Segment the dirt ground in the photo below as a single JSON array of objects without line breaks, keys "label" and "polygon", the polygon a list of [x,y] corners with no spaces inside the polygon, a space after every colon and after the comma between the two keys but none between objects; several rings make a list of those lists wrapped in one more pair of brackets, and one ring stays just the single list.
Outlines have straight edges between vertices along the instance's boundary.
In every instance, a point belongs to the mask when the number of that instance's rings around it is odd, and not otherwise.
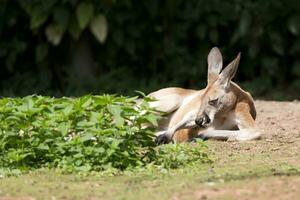
[{"label": "dirt ground", "polygon": [[[209,142],[219,157],[235,154],[244,155],[252,154],[254,156],[261,155],[262,159],[261,164],[276,163],[285,163],[291,166],[293,170],[297,170],[299,173],[300,167],[300,101],[286,102],[260,101],[256,101],[257,115],[256,121],[260,129],[263,131],[264,135],[262,139],[258,141],[252,141],[243,143],[237,142],[225,142],[222,144],[213,142]],[[275,172],[273,176],[257,178],[250,178],[242,180],[231,181],[224,183],[215,183],[201,184],[194,192],[188,191],[174,194],[172,199],[248,199],[300,199],[300,193],[299,189],[300,183],[300,177],[291,175],[287,176]],[[223,162],[224,166],[228,165],[225,158]],[[260,164],[256,159],[257,164]],[[251,163],[248,164],[250,168]]]},{"label": "dirt ground", "polygon": [[296,200],[300,198],[300,193],[299,189],[300,183],[300,177],[269,177],[267,178],[261,178],[253,180],[248,180],[245,184],[245,181],[235,181],[229,184],[223,184],[219,186],[202,186],[197,189],[192,195],[188,194],[176,194],[172,199],[195,199],[199,200],[214,199],[235,199],[239,200],[241,199],[245,200],[256,199],[272,200],[276,199],[285,200]]}]

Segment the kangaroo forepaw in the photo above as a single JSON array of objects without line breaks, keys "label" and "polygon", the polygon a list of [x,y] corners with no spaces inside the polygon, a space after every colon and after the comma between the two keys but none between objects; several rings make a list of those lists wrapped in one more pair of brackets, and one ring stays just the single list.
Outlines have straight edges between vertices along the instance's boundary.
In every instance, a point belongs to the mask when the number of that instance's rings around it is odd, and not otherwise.
[{"label": "kangaroo forepaw", "polygon": [[155,140],[155,142],[157,145],[166,144],[171,142],[171,139],[166,135],[168,134],[162,134],[158,136],[157,136]]}]

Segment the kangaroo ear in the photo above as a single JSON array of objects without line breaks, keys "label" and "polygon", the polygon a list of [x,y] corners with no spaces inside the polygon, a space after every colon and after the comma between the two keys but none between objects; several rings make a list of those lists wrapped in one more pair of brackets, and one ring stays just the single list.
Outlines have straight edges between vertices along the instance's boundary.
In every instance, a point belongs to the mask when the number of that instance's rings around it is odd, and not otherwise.
[{"label": "kangaroo ear", "polygon": [[209,54],[207,59],[208,65],[208,84],[210,84],[217,80],[217,79],[222,68],[223,64],[222,56],[220,51],[217,47],[213,47],[215,48],[212,48]]},{"label": "kangaroo ear", "polygon": [[241,53],[238,53],[237,57],[226,67],[223,70],[219,76],[219,80],[218,78],[219,83],[225,86],[226,87],[228,87],[230,84],[231,79],[233,78],[236,73],[240,60]]}]

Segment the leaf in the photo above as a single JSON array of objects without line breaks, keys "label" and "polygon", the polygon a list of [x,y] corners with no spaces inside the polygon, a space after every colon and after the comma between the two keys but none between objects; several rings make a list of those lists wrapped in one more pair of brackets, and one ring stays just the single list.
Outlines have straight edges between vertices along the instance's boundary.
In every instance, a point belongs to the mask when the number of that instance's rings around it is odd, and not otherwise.
[{"label": "leaf", "polygon": [[78,122],[77,123],[77,127],[83,128],[87,128],[92,126],[96,123],[92,121],[83,120]]},{"label": "leaf", "polygon": [[118,140],[113,140],[110,146],[110,148],[115,149],[117,149],[118,148],[120,143],[122,142]]},{"label": "leaf", "polygon": [[92,4],[90,3],[82,2],[84,3],[80,3],[76,10],[76,13],[79,24],[80,29],[83,30],[89,23],[93,16],[94,12],[94,8]]},{"label": "leaf", "polygon": [[90,121],[94,123],[97,123],[101,121],[102,119],[103,121],[103,117],[102,113],[95,112],[91,112],[91,114]]},{"label": "leaf", "polygon": [[99,14],[93,19],[90,25],[90,29],[92,33],[98,41],[102,44],[104,43],[107,37],[108,29],[107,21],[105,16],[101,14]]},{"label": "leaf", "polygon": [[63,113],[66,115],[70,115],[73,111],[74,106],[72,104],[68,105],[68,106],[64,108]]},{"label": "leaf", "polygon": [[90,106],[93,101],[91,97],[88,97],[86,101],[85,99],[85,101],[82,105],[81,107],[84,108],[88,108],[86,107]]},{"label": "leaf", "polygon": [[89,165],[87,164],[82,166],[76,167],[76,170],[84,172],[87,172],[91,170],[93,168]]},{"label": "leaf", "polygon": [[157,116],[153,114],[150,114],[145,117],[152,125],[157,126],[158,126],[158,117]]},{"label": "leaf", "polygon": [[297,16],[290,17],[290,20],[289,18],[287,25],[288,23],[288,28],[290,32],[294,35],[299,35],[300,31],[300,17],[296,15]]},{"label": "leaf", "polygon": [[30,27],[31,29],[35,29],[39,27],[46,21],[48,17],[47,13],[43,12],[43,11],[39,6],[35,6],[34,8],[33,6],[33,9],[30,14],[31,18],[30,19]]},{"label": "leaf", "polygon": [[122,108],[121,110],[120,106],[112,105],[114,106],[110,105],[108,106],[107,107],[109,112],[112,114],[115,121],[116,126],[119,127],[123,126],[125,121],[124,120],[121,116]]},{"label": "leaf", "polygon": [[94,136],[91,134],[86,134],[82,136],[82,138],[81,136],[79,140],[82,142],[85,142],[91,140]]},{"label": "leaf", "polygon": [[65,136],[67,135],[69,130],[71,127],[71,121],[66,121],[68,122],[64,122],[60,123],[59,127],[58,125],[58,129],[64,137]]},{"label": "leaf", "polygon": [[48,41],[54,45],[54,46],[58,46],[56,45],[60,44],[62,38],[64,33],[64,28],[58,24],[50,24],[46,29],[46,34]]},{"label": "leaf", "polygon": [[42,143],[41,142],[37,148],[41,150],[49,150],[49,146],[46,144]]},{"label": "leaf", "polygon": [[34,103],[31,97],[29,96],[25,98],[25,104],[27,108],[27,110],[31,110],[33,107]]},{"label": "leaf", "polygon": [[105,149],[102,147],[98,147],[100,148],[95,148],[94,150],[99,153],[105,153]]},{"label": "leaf", "polygon": [[148,96],[144,93],[144,92],[136,90],[134,91],[144,98]]}]

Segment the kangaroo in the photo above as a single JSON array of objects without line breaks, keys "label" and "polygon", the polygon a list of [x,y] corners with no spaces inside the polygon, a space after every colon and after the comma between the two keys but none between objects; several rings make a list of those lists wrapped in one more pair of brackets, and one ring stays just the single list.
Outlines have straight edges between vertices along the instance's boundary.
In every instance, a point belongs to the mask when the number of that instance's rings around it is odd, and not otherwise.
[{"label": "kangaroo", "polygon": [[179,88],[163,88],[148,95],[156,100],[149,105],[159,111],[167,113],[165,118],[160,121],[157,128],[156,139],[156,144],[163,144],[168,143],[174,140],[177,142],[186,142],[198,137],[204,139],[234,140],[239,141],[251,140],[260,138],[261,134],[255,124],[256,112],[254,102],[250,93],[246,92],[235,83],[231,81],[237,70],[240,59],[240,52],[237,56],[229,65],[222,70],[223,64],[222,56],[220,51],[217,47],[213,47],[210,52],[207,59],[208,65],[208,69],[207,86],[201,90],[194,90]]}]

